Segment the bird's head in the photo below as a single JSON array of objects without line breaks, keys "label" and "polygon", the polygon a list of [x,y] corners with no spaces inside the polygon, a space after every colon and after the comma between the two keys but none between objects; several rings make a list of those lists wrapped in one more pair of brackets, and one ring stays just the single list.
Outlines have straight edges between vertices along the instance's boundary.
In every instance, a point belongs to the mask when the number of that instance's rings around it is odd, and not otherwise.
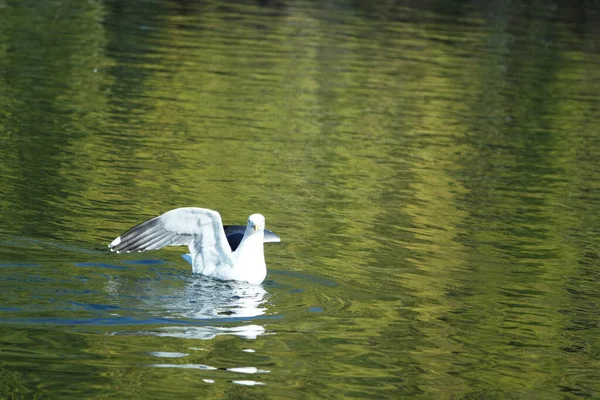
[{"label": "bird's head", "polygon": [[265,219],[263,215],[259,214],[252,214],[248,219],[248,223],[247,227],[252,229],[254,232],[263,231],[264,231],[265,225]]}]

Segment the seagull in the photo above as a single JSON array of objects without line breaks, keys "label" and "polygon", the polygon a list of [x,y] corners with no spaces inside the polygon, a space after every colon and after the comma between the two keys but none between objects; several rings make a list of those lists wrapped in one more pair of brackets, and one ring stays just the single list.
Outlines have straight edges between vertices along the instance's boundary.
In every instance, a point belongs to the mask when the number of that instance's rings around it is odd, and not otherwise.
[{"label": "seagull", "polygon": [[193,272],[223,280],[243,281],[256,285],[262,284],[267,274],[263,245],[264,242],[280,242],[279,236],[265,229],[265,217],[260,214],[252,214],[248,219],[246,227],[240,226],[223,226],[220,214],[216,211],[204,208],[187,207],[174,209],[140,224],[127,231],[112,241],[108,246],[110,250],[118,253],[159,249],[166,246],[188,245],[190,255],[183,256],[192,264]]}]

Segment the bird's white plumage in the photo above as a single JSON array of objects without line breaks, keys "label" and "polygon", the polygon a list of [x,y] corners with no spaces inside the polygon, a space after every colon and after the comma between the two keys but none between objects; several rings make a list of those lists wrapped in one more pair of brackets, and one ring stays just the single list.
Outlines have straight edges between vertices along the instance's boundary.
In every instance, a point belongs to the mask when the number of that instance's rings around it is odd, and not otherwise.
[{"label": "bird's white plumage", "polygon": [[253,214],[249,218],[242,240],[236,250],[232,251],[228,243],[219,212],[207,209],[189,207],[174,209],[134,227],[111,242],[108,247],[113,251],[120,252],[142,251],[162,248],[166,246],[181,245],[187,245],[191,256],[193,272],[225,280],[233,280],[244,281],[254,284],[259,284],[266,278],[266,267],[263,248],[265,220],[261,214]]}]

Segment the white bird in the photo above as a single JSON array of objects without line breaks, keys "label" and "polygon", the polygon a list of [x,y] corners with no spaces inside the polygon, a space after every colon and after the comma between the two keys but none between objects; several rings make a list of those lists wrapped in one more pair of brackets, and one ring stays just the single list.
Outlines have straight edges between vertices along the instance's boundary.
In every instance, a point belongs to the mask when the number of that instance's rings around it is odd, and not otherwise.
[{"label": "white bird", "polygon": [[111,242],[108,247],[115,252],[125,252],[153,250],[168,246],[187,245],[189,249],[193,272],[220,279],[242,281],[257,285],[263,282],[267,275],[263,242],[279,242],[280,238],[275,234],[265,229],[265,218],[260,214],[253,214],[249,217],[242,239],[237,246],[242,226],[223,226],[220,214],[216,211],[202,208],[187,207],[174,209],[140,224],[132,228]]}]

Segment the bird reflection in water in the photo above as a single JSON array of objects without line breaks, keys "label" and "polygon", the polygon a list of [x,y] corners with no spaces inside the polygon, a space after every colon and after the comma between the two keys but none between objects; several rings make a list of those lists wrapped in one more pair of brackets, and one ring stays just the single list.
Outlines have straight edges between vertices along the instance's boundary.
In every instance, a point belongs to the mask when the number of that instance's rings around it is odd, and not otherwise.
[{"label": "bird reflection in water", "polygon": [[[136,319],[148,320],[152,326],[158,322],[160,326],[143,331],[131,332],[121,332],[121,334],[152,335],[187,338],[211,339],[219,335],[232,335],[253,339],[265,333],[265,328],[257,322],[267,313],[268,292],[260,285],[254,285],[241,281],[222,281],[195,274],[182,276],[177,269],[161,267],[150,268],[157,274],[156,278],[129,279],[116,276],[108,276],[105,289],[108,294],[119,302],[123,310],[129,310],[126,315],[133,311]],[[112,316],[120,317],[121,311],[112,309]],[[152,265],[157,264],[144,260],[135,263]]]},{"label": "bird reflection in water", "polygon": [[264,315],[266,311],[267,293],[262,286],[249,284],[245,282],[235,281],[224,282],[200,276],[196,276],[187,283],[182,296],[178,298],[176,304],[166,304],[168,318],[180,318],[191,323],[180,326],[165,326],[150,334],[161,336],[209,340],[219,335],[234,335],[249,339],[254,339],[265,333],[265,328],[257,323],[255,318]]}]

